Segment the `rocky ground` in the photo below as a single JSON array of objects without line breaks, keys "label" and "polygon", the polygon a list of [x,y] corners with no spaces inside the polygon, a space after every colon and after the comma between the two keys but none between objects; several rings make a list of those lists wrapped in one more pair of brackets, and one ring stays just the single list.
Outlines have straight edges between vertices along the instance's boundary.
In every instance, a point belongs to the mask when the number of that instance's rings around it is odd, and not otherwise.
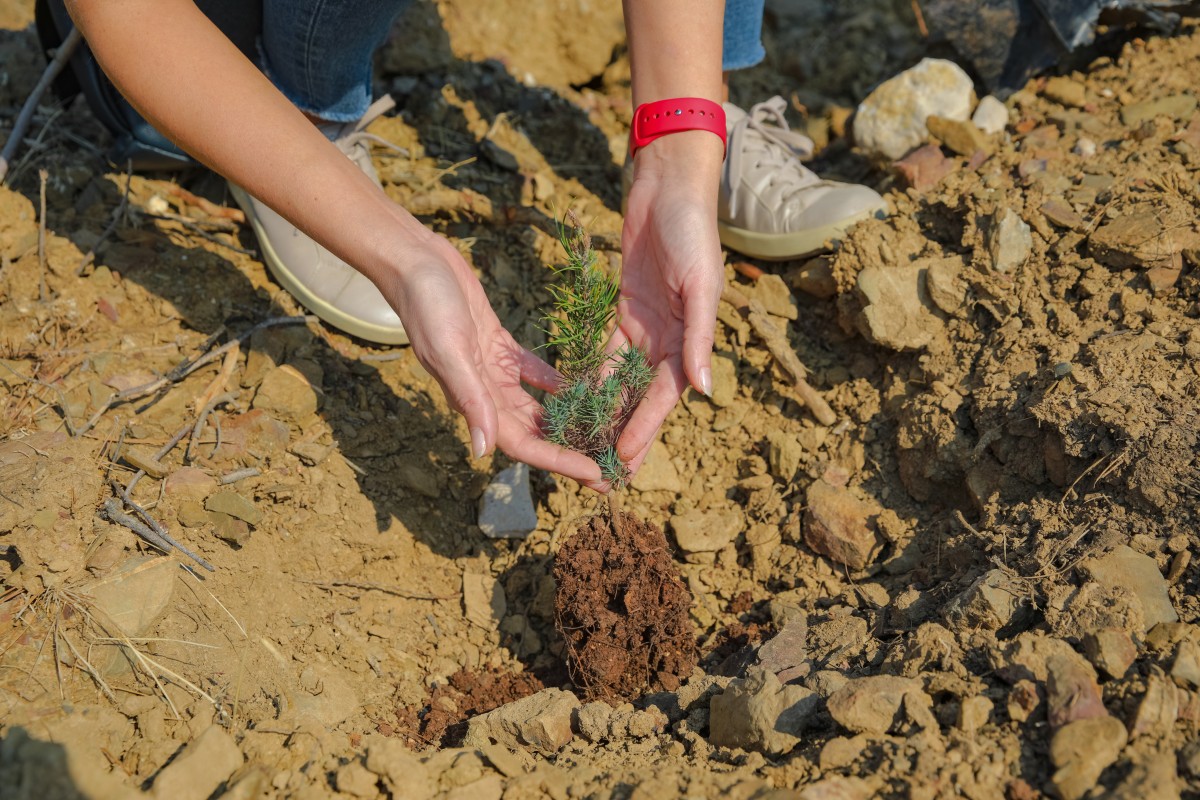
[{"label": "rocky ground", "polygon": [[[220,181],[204,173],[127,176],[103,162],[104,133],[82,105],[44,104],[0,200],[0,798],[315,798],[319,797],[582,798],[1137,798],[1200,796],[1200,641],[1198,589],[1200,326],[1200,127],[1193,69],[1200,61],[1200,27],[1113,46],[1076,71],[1040,78],[1004,101],[976,102],[969,79],[937,62],[875,91],[854,118],[847,113],[882,81],[939,49],[922,38],[910,2],[775,3],[768,19],[769,60],[734,85],[743,104],[780,91],[819,146],[818,167],[886,190],[891,217],[861,224],[835,253],[760,269],[729,253],[729,282],[756,304],[750,317],[721,306],[714,397],[685,396],[625,500],[625,509],[664,529],[688,589],[700,663],[684,681],[607,704],[571,687],[555,623],[555,555],[599,503],[567,480],[468,456],[467,433],[408,349],[378,350],[309,321],[266,272]],[[618,8],[578,3],[570,26],[556,23],[559,5],[417,2],[379,61],[380,83],[401,105],[371,130],[408,152],[377,151],[387,192],[455,242],[477,270],[506,326],[528,346],[541,344],[556,212],[574,202],[609,260],[619,264],[619,182],[630,95]],[[0,136],[42,69],[27,1],[0,3]],[[765,343],[762,320],[783,331],[836,420],[822,425]],[[136,536],[127,497],[194,555],[162,555]],[[523,497],[533,502],[497,515],[491,501]]]}]

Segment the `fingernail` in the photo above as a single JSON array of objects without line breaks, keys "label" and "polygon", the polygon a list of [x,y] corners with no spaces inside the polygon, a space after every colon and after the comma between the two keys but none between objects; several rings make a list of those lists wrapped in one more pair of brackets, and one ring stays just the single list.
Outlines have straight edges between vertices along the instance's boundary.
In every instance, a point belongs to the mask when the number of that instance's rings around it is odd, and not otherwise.
[{"label": "fingernail", "polygon": [[484,433],[479,427],[472,427],[470,431],[473,455],[477,459],[484,456],[486,449],[486,441]]},{"label": "fingernail", "polygon": [[701,390],[704,395],[711,398],[713,389],[711,369],[708,367],[702,367],[699,372],[699,381]]}]

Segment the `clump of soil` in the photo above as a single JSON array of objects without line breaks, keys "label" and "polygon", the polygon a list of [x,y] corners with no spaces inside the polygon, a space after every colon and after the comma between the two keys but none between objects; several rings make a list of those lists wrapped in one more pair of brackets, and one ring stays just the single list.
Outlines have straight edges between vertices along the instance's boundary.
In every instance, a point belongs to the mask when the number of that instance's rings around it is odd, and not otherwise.
[{"label": "clump of soil", "polygon": [[617,512],[587,519],[561,548],[554,566],[556,626],[567,645],[568,666],[573,682],[591,699],[627,699],[650,689],[674,690],[692,671],[696,663],[696,644],[689,617],[692,598],[668,549],[663,530],[630,514]]},{"label": "clump of soil", "polygon": [[465,732],[467,719],[536,693],[545,687],[532,673],[506,673],[462,669],[450,676],[447,683],[435,685],[425,706],[421,708],[407,706],[396,709],[397,726],[385,722],[378,725],[379,731],[385,735],[399,735],[407,739],[411,746],[418,747],[434,743],[444,746],[456,746]]}]

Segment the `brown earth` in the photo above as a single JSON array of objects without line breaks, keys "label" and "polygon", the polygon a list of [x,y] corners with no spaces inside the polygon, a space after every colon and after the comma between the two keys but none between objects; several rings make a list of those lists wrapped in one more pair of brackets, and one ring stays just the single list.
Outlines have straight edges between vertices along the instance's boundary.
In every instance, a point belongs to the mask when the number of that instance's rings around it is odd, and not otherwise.
[{"label": "brown earth", "polygon": [[[537,692],[517,716],[498,706],[489,744],[462,746],[432,730],[539,687],[566,687],[566,644],[554,629],[555,558],[598,499],[566,480],[534,474],[538,528],[524,541],[489,541],[476,526],[477,501],[505,458],[470,461],[467,430],[407,349],[379,350],[303,320],[251,328],[302,313],[256,259],[252,234],[192,196],[231,206],[222,182],[204,173],[126,176],[102,160],[108,137],[80,103],[43,105],[0,199],[0,797],[211,797],[872,797],[1200,796],[1198,459],[1200,126],[1195,110],[1200,31],[1189,23],[1174,35],[1136,40],[1008,98],[1009,124],[979,158],[947,155],[946,178],[920,191],[855,152],[843,136],[846,107],[934,46],[919,37],[910,2],[771,3],[767,61],[733,84],[743,105],[782,91],[795,121],[826,146],[817,159],[823,173],[871,183],[889,196],[891,217],[860,225],[833,255],[768,267],[784,279],[728,277],[771,311],[840,421],[820,426],[740,313],[721,307],[714,400],[687,394],[625,499],[627,511],[663,529],[688,591],[701,660],[684,685],[614,708]],[[409,153],[377,152],[386,190],[467,255],[507,327],[527,346],[541,345],[557,209],[575,203],[614,263],[630,88],[615,4],[577,4],[579,25],[534,25],[549,5],[418,2],[380,58],[379,88],[398,94],[400,110],[371,128]],[[0,137],[42,70],[27,0],[0,3]],[[129,498],[216,571],[180,554],[163,557],[104,509],[142,469]],[[996,269],[999,232],[1028,225],[1027,252],[1005,271]],[[737,728],[749,708],[787,723],[751,737]],[[906,291],[894,302],[871,303],[881,274]],[[112,394],[162,379],[156,390],[110,405]],[[893,331],[918,332],[919,342],[898,351]],[[217,353],[186,375],[177,366]],[[855,570],[820,553],[852,555]]]}]

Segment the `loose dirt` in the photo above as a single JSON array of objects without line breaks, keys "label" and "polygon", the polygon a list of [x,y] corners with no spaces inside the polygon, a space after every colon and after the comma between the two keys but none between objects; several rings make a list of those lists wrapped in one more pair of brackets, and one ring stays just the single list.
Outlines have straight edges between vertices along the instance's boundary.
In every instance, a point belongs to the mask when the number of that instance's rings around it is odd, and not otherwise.
[{"label": "loose dirt", "polygon": [[[637,545],[638,559],[680,570],[699,662],[677,687],[648,666],[619,707],[566,695],[569,624],[555,629],[556,596],[580,561],[562,558],[604,532],[578,524],[600,501],[566,480],[534,474],[538,528],[524,541],[487,540],[476,526],[478,501],[505,458],[469,459],[469,433],[408,349],[378,350],[311,322],[261,266],[250,231],[195,198],[231,208],[224,184],[206,173],[127,176],[102,160],[107,136],[80,103],[41,108],[0,199],[0,795],[17,798],[219,797],[980,798],[1200,796],[1200,468],[1200,249],[1200,123],[1196,115],[1197,26],[1102,49],[1076,71],[1034,81],[1006,101],[1009,124],[980,158],[943,153],[947,176],[920,191],[854,151],[843,135],[846,111],[881,79],[941,47],[920,37],[910,2],[771,3],[767,62],[734,82],[743,105],[781,91],[793,121],[817,139],[821,173],[870,183],[888,195],[890,218],[859,225],[835,253],[728,279],[771,313],[839,420],[819,425],[746,320],[728,304],[720,309],[712,400],[689,392],[670,418],[625,501],[626,511],[667,533]],[[549,5],[418,2],[379,59],[378,90],[396,93],[400,109],[371,130],[408,151],[376,153],[386,191],[464,252],[509,330],[526,346],[542,345],[558,211],[576,206],[606,258],[619,265],[620,181],[631,98],[617,4],[577,4],[582,25],[534,25]],[[29,1],[0,2],[0,136],[42,69]],[[177,552],[165,557],[104,509],[141,472],[128,497],[214,571]],[[112,395],[168,377],[156,390],[109,406]],[[459,731],[497,703],[467,747]],[[229,345],[190,374],[176,368]]]}]

